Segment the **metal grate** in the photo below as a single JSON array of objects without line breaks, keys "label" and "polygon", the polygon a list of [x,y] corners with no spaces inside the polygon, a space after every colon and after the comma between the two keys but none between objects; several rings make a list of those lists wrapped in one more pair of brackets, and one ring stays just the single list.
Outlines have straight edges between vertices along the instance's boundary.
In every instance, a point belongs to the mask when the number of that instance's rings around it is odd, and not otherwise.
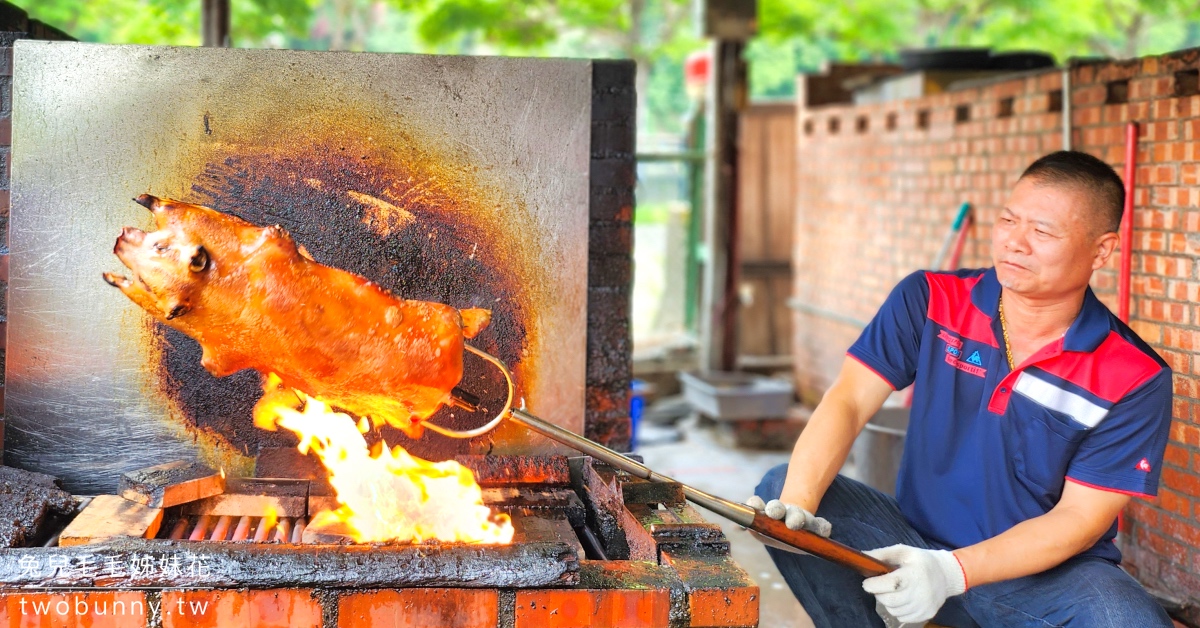
[{"label": "metal grate", "polygon": [[162,530],[170,530],[165,537],[172,540],[205,541],[233,541],[263,543],[301,543],[307,521],[305,517],[280,517],[273,523],[261,516],[197,515],[191,516],[183,515],[170,526],[164,526]]}]

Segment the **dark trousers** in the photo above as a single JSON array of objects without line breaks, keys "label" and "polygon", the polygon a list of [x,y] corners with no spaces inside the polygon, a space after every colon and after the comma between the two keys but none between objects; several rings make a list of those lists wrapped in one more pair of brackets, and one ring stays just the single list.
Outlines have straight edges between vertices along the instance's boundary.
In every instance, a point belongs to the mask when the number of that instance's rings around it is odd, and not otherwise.
[{"label": "dark trousers", "polygon": [[[963,627],[1064,627],[1077,628],[1172,627],[1169,617],[1140,584],[1113,563],[1100,558],[1076,557],[1040,574],[974,587],[964,594],[950,598],[933,621],[944,626]],[[862,577],[852,570],[812,556],[794,554],[771,548],[766,548],[791,589],[818,628],[884,627],[876,611],[875,598],[861,589]],[[937,549],[907,523],[893,498],[863,484],[839,475],[826,493],[816,514],[831,521],[832,539],[863,551],[900,543],[920,548]],[[765,501],[778,498],[786,475],[786,464],[769,470],[754,492]]]}]

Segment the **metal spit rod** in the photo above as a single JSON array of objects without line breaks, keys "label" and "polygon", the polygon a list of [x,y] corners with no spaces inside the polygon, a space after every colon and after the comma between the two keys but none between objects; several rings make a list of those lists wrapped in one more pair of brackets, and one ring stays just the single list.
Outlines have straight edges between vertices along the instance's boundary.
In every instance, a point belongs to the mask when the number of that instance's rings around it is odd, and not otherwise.
[{"label": "metal spit rod", "polygon": [[680,484],[687,499],[721,516],[747,527],[753,524],[756,511],[748,506],[720,498],[677,481],[669,477],[656,472],[642,464],[615,451],[541,419],[521,409],[514,408],[509,411],[509,419],[535,432],[599,459],[603,462],[637,477],[651,481]]},{"label": "metal spit rod", "polygon": [[[496,366],[503,374],[507,382],[508,393],[502,411],[486,424],[473,430],[461,431],[451,430],[426,421],[424,425],[437,433],[456,438],[467,438],[477,436],[494,429],[503,419],[508,418],[531,430],[591,456],[630,474],[650,481],[673,483],[679,485],[687,499],[746,528],[757,538],[765,544],[787,551],[810,553],[854,569],[863,575],[873,576],[891,572],[894,568],[855,549],[804,530],[790,530],[784,523],[750,507],[715,496],[667,477],[609,448],[539,418],[521,408],[512,408],[515,392],[515,386],[511,372],[498,358],[466,344],[466,349]],[[472,404],[455,396],[451,405],[470,410],[476,409]]]}]

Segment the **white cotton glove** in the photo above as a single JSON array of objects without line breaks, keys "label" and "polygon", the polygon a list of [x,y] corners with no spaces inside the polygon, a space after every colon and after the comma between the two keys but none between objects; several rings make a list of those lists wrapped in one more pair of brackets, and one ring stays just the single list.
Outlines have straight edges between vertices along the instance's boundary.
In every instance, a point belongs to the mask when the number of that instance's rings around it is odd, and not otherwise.
[{"label": "white cotton glove", "polygon": [[950,551],[922,549],[905,545],[895,545],[865,552],[869,556],[898,567],[893,572],[863,580],[863,590],[876,596],[877,601],[883,605],[891,615],[905,623],[923,623],[933,618],[949,597],[963,593],[966,589],[965,574],[959,562]]},{"label": "white cotton glove", "polygon": [[764,503],[760,497],[753,496],[745,502],[751,507],[763,511],[767,516],[784,522],[786,527],[792,530],[805,530],[819,535],[823,537],[829,537],[831,532],[831,524],[825,519],[817,516],[800,507],[775,500]]}]

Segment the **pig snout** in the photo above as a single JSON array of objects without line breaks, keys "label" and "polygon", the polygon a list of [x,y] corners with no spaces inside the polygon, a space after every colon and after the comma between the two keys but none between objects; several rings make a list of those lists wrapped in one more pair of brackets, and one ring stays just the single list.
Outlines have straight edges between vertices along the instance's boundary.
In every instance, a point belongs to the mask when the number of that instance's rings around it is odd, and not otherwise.
[{"label": "pig snout", "polygon": [[127,226],[123,228],[119,239],[127,241],[135,245],[140,245],[147,233],[137,228]]},{"label": "pig snout", "polygon": [[134,248],[138,247],[143,243],[146,233],[142,230],[131,227],[123,227],[123,228],[115,243],[113,250],[114,254],[121,256],[122,252],[130,248]]}]

